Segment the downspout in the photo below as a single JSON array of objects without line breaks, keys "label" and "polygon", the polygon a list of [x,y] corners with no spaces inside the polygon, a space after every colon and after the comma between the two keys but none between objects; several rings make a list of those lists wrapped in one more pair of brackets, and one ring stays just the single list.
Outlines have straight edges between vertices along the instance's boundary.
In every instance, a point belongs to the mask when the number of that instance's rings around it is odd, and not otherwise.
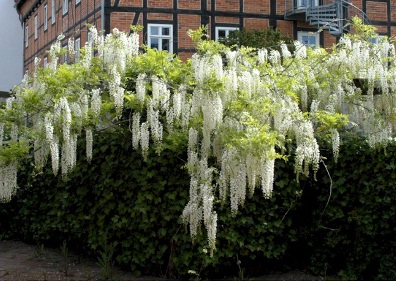
[{"label": "downspout", "polygon": [[101,20],[102,18],[101,25],[101,30],[104,31],[105,29],[105,13],[104,8],[105,4],[105,0],[101,0]]}]

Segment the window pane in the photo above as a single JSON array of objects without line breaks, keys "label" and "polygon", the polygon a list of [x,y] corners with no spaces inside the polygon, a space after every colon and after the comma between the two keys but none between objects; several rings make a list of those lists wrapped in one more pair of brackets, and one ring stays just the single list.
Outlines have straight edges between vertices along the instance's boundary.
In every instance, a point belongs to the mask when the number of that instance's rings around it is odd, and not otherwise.
[{"label": "window pane", "polygon": [[159,35],[159,28],[157,27],[151,27],[151,35]]},{"label": "window pane", "polygon": [[169,51],[170,43],[169,39],[162,39],[162,50],[164,50]]},{"label": "window pane", "polygon": [[218,30],[218,37],[221,38],[225,38],[226,36],[226,30]]},{"label": "window pane", "polygon": [[150,47],[154,49],[154,48],[159,49],[159,43],[158,38],[151,38],[151,42],[150,46],[151,45]]},{"label": "window pane", "polygon": [[170,35],[170,29],[168,28],[162,28],[162,35]]},{"label": "window pane", "polygon": [[301,38],[302,42],[304,45],[308,45],[309,43],[309,36],[303,35]]},{"label": "window pane", "polygon": [[309,39],[309,45],[313,47],[314,46],[316,46],[316,40],[315,36],[310,36]]}]

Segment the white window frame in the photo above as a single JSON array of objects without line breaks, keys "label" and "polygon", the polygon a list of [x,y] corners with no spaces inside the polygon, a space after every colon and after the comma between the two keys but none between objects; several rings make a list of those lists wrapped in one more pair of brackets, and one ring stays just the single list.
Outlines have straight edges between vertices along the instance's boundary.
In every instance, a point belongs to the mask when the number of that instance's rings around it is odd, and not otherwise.
[{"label": "white window frame", "polygon": [[43,67],[46,68],[47,68],[48,64],[48,57],[44,57],[43,63]]},{"label": "white window frame", "polygon": [[297,0],[297,8],[300,9],[304,9],[308,7],[309,6],[318,6],[319,4],[319,0]]},{"label": "white window frame", "polygon": [[91,48],[91,54],[93,58],[94,56],[94,47],[93,36],[92,32],[89,31],[87,34],[87,44],[89,44]]},{"label": "white window frame", "polygon": [[34,18],[34,39],[38,39],[38,15],[35,15]]},{"label": "white window frame", "polygon": [[29,27],[27,24],[25,27],[25,47],[28,47],[29,45]]},{"label": "white window frame", "polygon": [[52,0],[51,5],[52,3],[51,8],[52,13],[51,17],[52,23],[53,25],[56,21],[56,1],[54,0]]},{"label": "white window frame", "polygon": [[63,0],[62,9],[63,14],[64,16],[67,12],[68,14],[68,11],[69,1],[67,0]]},{"label": "white window frame", "polygon": [[74,42],[75,56],[74,54],[75,62],[78,62],[80,58],[80,53],[81,41],[80,37],[78,38],[76,38]]},{"label": "white window frame", "polygon": [[[147,43],[150,48],[151,48],[151,41],[154,37],[155,38],[159,39],[158,42],[158,48],[159,50],[163,50],[162,47],[162,41],[161,39],[169,39],[169,48],[168,52],[171,53],[173,53],[173,25],[171,24],[148,24],[148,30]],[[159,29],[159,35],[155,35],[151,34],[151,28],[154,27],[158,27]],[[162,31],[161,33],[162,28],[169,28],[169,35],[162,35]]]},{"label": "white window frame", "polygon": [[382,42],[384,42],[387,37],[388,36],[380,35],[375,36],[377,37],[370,38],[370,42],[374,44],[378,44]]},{"label": "white window frame", "polygon": [[44,6],[44,30],[47,30],[48,28],[48,7],[46,3]]},{"label": "white window frame", "polygon": [[68,50],[67,52],[68,47],[69,46],[65,45],[61,48],[66,49],[66,51],[62,56],[62,63],[68,63]]},{"label": "white window frame", "polygon": [[[304,44],[304,45],[308,47],[315,48],[320,47],[319,37],[319,33],[317,32],[302,31],[298,31],[297,34],[297,40]],[[314,46],[305,44],[302,39],[303,35],[304,36],[314,37],[315,39],[315,44]]]},{"label": "white window frame", "polygon": [[225,39],[226,38],[228,37],[230,32],[232,31],[239,30],[239,28],[237,27],[224,27],[220,26],[215,28],[215,41],[219,41],[221,39],[219,35],[220,30],[221,31],[225,31],[226,35]]},{"label": "white window frame", "polygon": [[75,3],[76,6],[78,4],[82,1],[80,0],[76,0]]}]

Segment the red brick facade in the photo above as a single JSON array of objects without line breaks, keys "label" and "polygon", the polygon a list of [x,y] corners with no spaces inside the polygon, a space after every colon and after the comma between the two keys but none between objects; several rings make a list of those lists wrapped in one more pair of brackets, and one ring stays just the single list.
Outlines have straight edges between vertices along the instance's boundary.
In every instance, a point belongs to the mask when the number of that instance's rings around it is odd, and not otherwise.
[{"label": "red brick facade", "polygon": [[[193,51],[192,43],[187,34],[187,30],[196,29],[201,25],[207,25],[209,29],[209,35],[215,40],[217,28],[245,28],[249,30],[258,29],[276,28],[296,39],[298,31],[316,31],[318,28],[302,21],[286,20],[284,16],[287,2],[292,0],[14,0],[25,32],[24,65],[25,70],[31,70],[35,57],[45,58],[47,50],[61,32],[66,36],[62,45],[66,45],[69,37],[79,38],[83,47],[87,39],[87,24],[95,25],[97,29],[109,33],[114,27],[127,32],[131,25],[140,25],[144,27],[141,33],[141,43],[147,44],[148,28],[149,24],[163,24],[173,26],[172,41],[172,48],[174,53],[178,53],[181,58],[185,59],[190,56]],[[354,5],[366,12],[372,24],[376,26],[380,34],[390,36],[396,35],[396,7],[393,0],[350,0]],[[320,36],[320,45],[328,47],[335,43],[337,38],[325,31]],[[319,0],[320,5],[333,0]],[[35,17],[37,17],[37,33],[35,36]],[[63,11],[63,3],[67,3],[67,12]],[[55,3],[54,18],[52,4]]]}]

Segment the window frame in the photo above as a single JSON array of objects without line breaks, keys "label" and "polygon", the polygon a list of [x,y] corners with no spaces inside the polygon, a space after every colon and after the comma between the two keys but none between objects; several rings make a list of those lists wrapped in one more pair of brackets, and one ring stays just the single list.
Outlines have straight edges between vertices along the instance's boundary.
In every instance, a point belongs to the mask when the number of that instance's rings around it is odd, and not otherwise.
[{"label": "window frame", "polygon": [[[168,51],[169,53],[173,53],[173,25],[171,24],[161,24],[151,23],[147,25],[147,31],[148,29],[147,36],[147,43],[148,47],[152,48],[151,45],[151,41],[153,38],[162,39],[169,39],[169,50],[165,50],[162,47],[162,40],[158,40],[158,50],[160,51],[164,50],[164,51]],[[159,29],[159,35],[155,35],[151,34],[151,28],[154,27],[158,27]],[[169,35],[162,35],[162,28],[169,28]]]},{"label": "window frame", "polygon": [[43,67],[46,68],[48,67],[48,58],[49,57],[45,56],[43,62]]},{"label": "window frame", "polygon": [[53,0],[51,2],[51,18],[52,16],[51,20],[52,24],[55,24],[56,20],[56,2],[57,1]]},{"label": "window frame", "polygon": [[38,15],[35,15],[34,18],[34,39],[37,40],[38,38]]},{"label": "window frame", "polygon": [[26,49],[29,45],[29,25],[25,25],[25,47]]},{"label": "window frame", "polygon": [[[319,0],[297,0],[297,9],[304,9],[310,6],[314,6],[314,7],[319,5]],[[307,5],[308,3],[312,5]],[[303,3],[304,2],[306,3]]]},{"label": "window frame", "polygon": [[[61,62],[63,64],[68,63],[68,52],[66,52],[62,55]],[[67,45],[63,45],[62,48],[67,50],[68,46]]]},{"label": "window frame", "polygon": [[219,31],[225,31],[226,33],[226,37],[224,38],[227,38],[228,37],[230,32],[232,31],[239,30],[239,27],[232,27],[222,26],[219,26],[215,27],[215,41],[220,41],[218,40],[222,38],[219,37]]},{"label": "window frame", "polygon": [[[297,40],[303,44],[307,47],[316,48],[320,47],[320,39],[319,34],[318,32],[306,31],[298,31],[297,34]],[[303,35],[304,36],[315,37],[315,44],[314,46],[305,44],[302,40]]]},{"label": "window frame", "polygon": [[378,35],[369,39],[370,42],[374,44],[378,44],[382,42],[384,42],[384,39],[385,41],[387,37],[386,35],[382,35],[378,34]]},{"label": "window frame", "polygon": [[75,62],[79,62],[80,56],[81,40],[81,38],[79,37],[74,40],[74,52],[75,50],[74,56],[74,60]]},{"label": "window frame", "polygon": [[95,52],[94,48],[93,35],[91,31],[88,31],[87,36],[87,44],[89,44],[91,48],[91,54],[93,58],[94,56],[94,52]]},{"label": "window frame", "polygon": [[44,6],[44,30],[46,31],[48,28],[48,6],[46,3]]},{"label": "window frame", "polygon": [[76,6],[81,3],[81,0],[75,0],[75,4]]},{"label": "window frame", "polygon": [[63,0],[62,5],[62,11],[63,15],[67,14],[69,9],[69,0]]}]

